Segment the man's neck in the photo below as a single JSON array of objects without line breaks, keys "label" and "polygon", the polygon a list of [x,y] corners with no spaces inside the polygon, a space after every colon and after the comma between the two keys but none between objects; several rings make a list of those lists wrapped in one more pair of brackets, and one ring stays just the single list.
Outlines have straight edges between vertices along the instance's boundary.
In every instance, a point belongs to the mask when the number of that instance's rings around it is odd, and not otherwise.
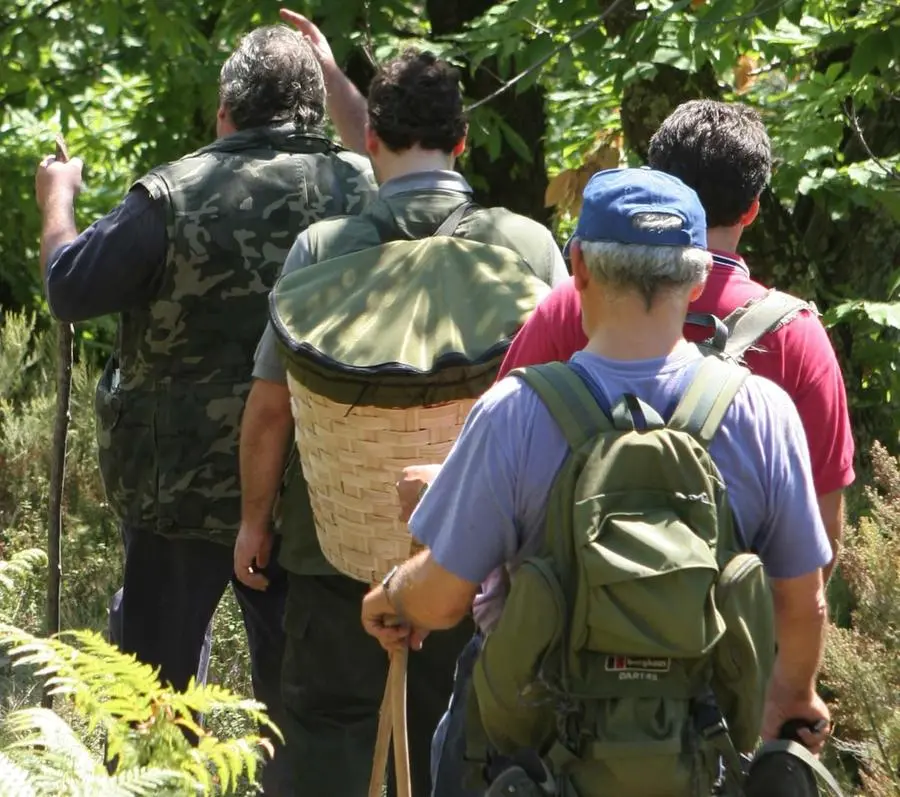
[{"label": "man's neck", "polygon": [[399,154],[390,153],[387,157],[379,157],[374,164],[376,173],[381,184],[390,180],[416,173],[428,171],[449,170],[453,169],[453,158],[447,154],[439,151],[431,150],[411,149]]},{"label": "man's neck", "polygon": [[737,252],[738,246],[744,229],[742,225],[737,225],[729,227],[715,227],[707,229],[707,248],[710,250],[717,250],[722,252],[733,253]]},{"label": "man's neck", "polygon": [[604,302],[605,307],[598,307],[596,317],[601,320],[591,333],[585,350],[608,359],[623,361],[633,361],[655,359],[666,357],[684,343],[683,328],[687,311],[682,303],[657,299],[652,310],[648,312],[642,298],[630,297],[619,301]]}]

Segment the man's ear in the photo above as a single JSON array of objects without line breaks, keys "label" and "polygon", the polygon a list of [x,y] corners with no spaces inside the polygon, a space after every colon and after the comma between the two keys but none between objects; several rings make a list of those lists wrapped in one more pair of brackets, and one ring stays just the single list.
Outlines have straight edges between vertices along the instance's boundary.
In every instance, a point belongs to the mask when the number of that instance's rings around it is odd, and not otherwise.
[{"label": "man's ear", "polygon": [[381,141],[368,122],[366,122],[364,136],[366,153],[370,156],[376,156],[381,146]]},{"label": "man's ear", "polygon": [[749,208],[740,218],[739,223],[744,227],[750,226],[757,218],[760,208],[759,196],[753,200],[753,201]]},{"label": "man's ear", "polygon": [[689,292],[689,303],[692,303],[698,300],[705,290],[707,280],[712,268],[712,258],[710,257],[709,263],[703,277],[702,281],[691,288]]},{"label": "man's ear", "polygon": [[569,258],[572,270],[573,281],[577,291],[582,292],[587,289],[590,279],[590,275],[583,256],[579,240],[573,239],[569,246]]},{"label": "man's ear", "polygon": [[452,157],[456,158],[460,157],[466,148],[467,140],[467,136],[465,133],[456,144],[451,152]]}]

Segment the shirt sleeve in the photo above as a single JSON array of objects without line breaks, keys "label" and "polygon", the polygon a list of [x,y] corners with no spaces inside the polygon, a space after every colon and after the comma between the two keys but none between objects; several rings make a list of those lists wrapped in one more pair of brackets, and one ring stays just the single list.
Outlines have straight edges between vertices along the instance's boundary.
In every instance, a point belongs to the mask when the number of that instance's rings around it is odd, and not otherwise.
[{"label": "shirt sleeve", "polygon": [[414,537],[429,548],[438,564],[456,576],[472,583],[482,584],[495,569],[512,560],[520,547],[516,521],[516,463],[519,457],[500,442],[509,436],[495,428],[499,418],[497,392],[505,392],[511,385],[497,385],[485,394],[473,408],[450,454],[409,521],[409,528]]},{"label": "shirt sleeve", "polygon": [[853,464],[855,451],[848,410],[845,385],[838,361],[825,329],[816,317],[808,315],[785,326],[785,339],[782,345],[789,351],[801,353],[797,369],[797,387],[792,395],[807,437],[816,492],[819,496],[844,488],[853,483],[855,476]]},{"label": "shirt sleeve", "polygon": [[753,544],[771,578],[793,578],[802,576],[827,565],[832,560],[832,549],[819,512],[805,433],[798,412],[789,396],[772,382],[760,378],[757,383],[765,401],[752,413],[756,418],[750,420],[760,436],[760,450],[770,453],[766,458],[768,465],[763,487],[766,498],[766,513],[762,531]]},{"label": "shirt sleeve", "polygon": [[[271,321],[269,321],[258,344],[254,357],[253,378],[286,385],[287,377],[286,368],[283,362],[278,341]],[[297,238],[288,254],[280,274],[280,278],[294,272],[311,264],[312,259],[309,247],[307,234],[305,230]]]},{"label": "shirt sleeve", "polygon": [[580,300],[571,278],[567,278],[546,296],[516,335],[502,363],[497,378],[498,382],[515,368],[555,361],[565,362],[576,352],[583,348],[588,343],[581,324]]},{"label": "shirt sleeve", "polygon": [[88,227],[73,241],[58,248],[48,260],[45,278],[45,288],[49,306],[54,316],[64,321],[75,322],[108,314],[122,312],[152,301],[158,292],[166,261],[167,235],[164,202],[152,199],[143,186],[135,186],[115,209]]}]

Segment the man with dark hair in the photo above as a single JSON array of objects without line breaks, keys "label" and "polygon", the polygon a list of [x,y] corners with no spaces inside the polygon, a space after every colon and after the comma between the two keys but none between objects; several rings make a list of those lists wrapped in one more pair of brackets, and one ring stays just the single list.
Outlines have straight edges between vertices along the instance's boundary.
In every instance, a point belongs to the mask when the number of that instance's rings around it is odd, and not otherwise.
[{"label": "man with dark hair", "polygon": [[[119,312],[118,344],[98,386],[96,406],[101,470],[109,502],[121,523],[125,549],[124,584],[119,607],[111,616],[111,633],[123,650],[160,669],[161,678],[181,690],[196,673],[208,624],[230,580],[242,610],[249,638],[254,691],[277,724],[282,722],[279,683],[283,638],[284,574],[272,565],[268,592],[249,589],[233,577],[232,547],[239,527],[238,426],[249,389],[254,349],[264,323],[267,296],[295,236],[315,220],[360,211],[375,190],[368,162],[334,145],[320,134],[325,105],[323,73],[307,42],[287,26],[267,26],[248,33],[221,69],[216,139],[211,145],[153,170],[136,182],[118,207],[78,234],[72,206],[81,186],[81,161],[43,160],[36,177],[37,200],[43,214],[41,257],[50,309],[59,318],[71,322]],[[269,794],[280,794],[278,756],[262,781]]]},{"label": "man with dark hair", "polygon": [[772,158],[770,141],[761,118],[754,109],[740,103],[726,103],[710,100],[692,100],[679,105],[666,119],[650,140],[649,161],[653,167],[678,176],[695,190],[706,210],[708,229],[735,227],[753,209],[758,207],[758,199],[770,180]]},{"label": "man with dark hair", "polygon": [[[365,633],[359,621],[361,600],[370,585],[339,574],[326,562],[318,543],[307,490],[299,470],[295,451],[285,471],[285,459],[292,440],[292,414],[285,370],[271,324],[261,339],[241,434],[242,525],[235,550],[235,573],[246,585],[264,588],[267,580],[253,567],[271,546],[270,520],[276,502],[283,539],[280,562],[290,573],[285,625],[287,637],[283,675],[283,697],[287,716],[284,728],[289,757],[295,765],[293,794],[360,797],[366,793],[372,762],[379,706],[385,686],[388,662],[378,643]],[[380,184],[379,197],[359,215],[314,224],[297,239],[285,263],[283,274],[399,238],[419,239],[433,234],[447,218],[471,201],[472,190],[453,165],[463,151],[467,129],[457,71],[430,53],[407,52],[380,67],[370,86],[364,120],[357,114],[363,100],[330,57],[326,42],[317,31],[314,46],[322,62],[336,124],[343,137],[368,152]],[[409,736],[413,794],[429,794],[430,739],[450,697],[456,658],[473,631],[470,623],[432,637],[424,650],[409,661]],[[526,260],[540,279],[551,285],[567,277],[561,254],[550,232],[540,224],[504,209],[475,207],[461,219],[455,233],[460,238],[507,247]]]}]

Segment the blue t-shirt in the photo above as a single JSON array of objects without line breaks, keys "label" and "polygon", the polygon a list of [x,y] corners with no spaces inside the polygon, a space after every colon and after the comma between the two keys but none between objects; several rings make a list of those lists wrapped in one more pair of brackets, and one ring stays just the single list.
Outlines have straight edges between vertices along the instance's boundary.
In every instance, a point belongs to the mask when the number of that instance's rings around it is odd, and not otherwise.
[{"label": "blue t-shirt", "polygon": [[[500,568],[517,563],[538,550],[543,532],[549,490],[569,450],[562,433],[537,395],[521,380],[509,376],[492,387],[475,405],[451,453],[408,524],[414,537],[428,547],[439,565],[467,581],[483,584],[475,603],[475,619],[484,629],[497,621],[504,598]],[[736,397],[710,445],[710,454],[721,472],[744,544],[757,551],[770,578],[796,578],[828,564],[833,554],[818,510],[805,435],[799,416],[789,396],[770,380],[750,375]],[[573,357],[610,401],[629,391],[664,415],[682,395],[702,354],[693,344],[683,343],[667,358],[626,362],[607,359],[583,351]]]}]

